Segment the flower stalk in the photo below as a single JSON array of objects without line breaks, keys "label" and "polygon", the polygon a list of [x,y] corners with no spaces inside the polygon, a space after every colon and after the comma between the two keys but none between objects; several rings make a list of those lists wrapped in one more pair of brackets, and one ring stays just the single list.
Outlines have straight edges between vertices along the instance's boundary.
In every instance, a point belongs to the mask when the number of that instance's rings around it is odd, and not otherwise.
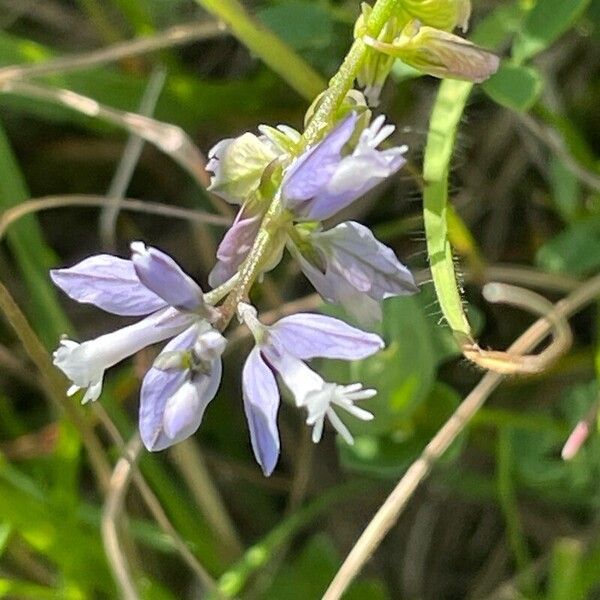
[{"label": "flower stalk", "polygon": [[[337,73],[332,77],[319,105],[307,126],[297,146],[295,156],[299,155],[308,147],[319,141],[335,123],[335,115],[353,84],[367,51],[367,45],[360,39],[356,39],[351,47]],[[248,297],[249,293],[276,241],[276,231],[283,212],[281,197],[275,194],[263,219],[253,245],[239,272],[239,279],[221,308],[221,318],[218,325],[221,330],[225,328],[235,313],[237,305]],[[378,0],[374,6],[366,26],[369,35],[377,37],[394,10],[400,4],[400,0]]]}]

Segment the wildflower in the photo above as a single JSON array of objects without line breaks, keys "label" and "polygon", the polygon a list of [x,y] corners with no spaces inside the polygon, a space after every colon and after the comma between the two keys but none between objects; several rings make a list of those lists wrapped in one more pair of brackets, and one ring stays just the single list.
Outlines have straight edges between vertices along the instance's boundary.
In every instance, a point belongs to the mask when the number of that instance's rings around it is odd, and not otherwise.
[{"label": "wildflower", "polygon": [[148,316],[134,324],[82,343],[64,338],[54,354],[54,363],[72,382],[68,395],[86,388],[83,403],[100,397],[105,370],[147,346],[172,338],[144,379],[141,396],[140,427],[143,441],[150,450],[158,450],[188,436],[197,429],[206,406],[216,393],[221,375],[220,355],[223,351],[225,340],[210,324],[217,316],[216,310],[205,302],[200,288],[167,254],[135,241],[131,244],[132,260],[126,260],[110,255],[93,256],[70,268],[50,271],[53,282],[76,301],[94,304],[103,310],[124,316]]},{"label": "wildflower", "polygon": [[281,194],[284,205],[293,212],[295,220],[310,220],[321,221],[332,216],[365,194],[382,181],[397,172],[405,163],[406,146],[393,147],[385,150],[377,150],[377,146],[389,137],[395,129],[392,125],[384,125],[385,117],[381,115],[362,131],[356,145],[350,154],[345,154],[343,150],[353,136],[359,115],[353,111],[332,131],[320,142],[308,150],[294,161],[286,171],[281,186]]},{"label": "wildflower", "polygon": [[226,339],[205,321],[199,321],[168,343],[155,361],[153,366],[144,377],[141,390],[139,425],[140,433],[145,446],[152,451],[162,450],[192,435],[200,425],[207,405],[214,397],[219,387],[222,373],[221,355],[226,345]]},{"label": "wildflower", "polygon": [[379,302],[388,297],[411,294],[418,292],[414,279],[408,268],[400,263],[391,249],[378,241],[367,227],[349,220],[327,231],[316,230],[308,233],[299,239],[306,255],[291,241],[287,244],[291,252],[298,261],[303,272],[322,297],[329,302],[340,304],[362,323],[371,323],[381,319],[381,311]]},{"label": "wildflower", "polygon": [[307,423],[313,427],[313,442],[321,440],[325,417],[348,443],[354,442],[350,432],[336,413],[334,408],[342,408],[359,419],[368,420],[373,418],[371,413],[354,405],[354,402],[373,397],[376,391],[364,388],[358,383],[347,386],[326,382],[303,361],[317,357],[350,360],[358,360],[372,355],[385,345],[379,336],[359,330],[333,318],[317,314],[303,313],[283,318],[271,327],[264,326],[257,318],[256,310],[252,306],[242,303],[237,307],[240,317],[250,329],[257,343],[245,363],[242,377],[244,406],[249,426],[252,446],[256,458],[266,476],[271,474],[278,460],[280,445],[277,423],[277,416],[280,400],[275,375],[279,375],[286,387],[292,393],[296,406],[305,408],[308,414]]}]

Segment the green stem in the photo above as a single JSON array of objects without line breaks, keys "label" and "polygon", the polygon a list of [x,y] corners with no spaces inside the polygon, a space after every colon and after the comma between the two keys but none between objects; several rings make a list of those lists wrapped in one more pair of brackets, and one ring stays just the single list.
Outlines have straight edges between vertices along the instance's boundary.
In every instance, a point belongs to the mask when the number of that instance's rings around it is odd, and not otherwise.
[{"label": "green stem", "polygon": [[295,52],[276,35],[249,14],[237,0],[196,0],[203,8],[225,23],[232,32],[251,52],[257,56],[303,97],[313,98],[326,87],[325,81]]},{"label": "green stem", "polygon": [[237,273],[228,280],[216,288],[204,294],[204,301],[208,304],[214,305],[221,300],[236,286],[238,282],[240,277],[239,273]]},{"label": "green stem", "polygon": [[525,575],[531,561],[526,539],[522,528],[516,492],[513,485],[514,478],[512,469],[514,463],[511,442],[511,430],[507,428],[500,430],[497,445],[497,489],[500,505],[504,515],[507,537],[519,571],[523,576],[521,581],[527,592],[527,597],[535,596],[533,581]]},{"label": "green stem", "polygon": [[[304,133],[300,149],[316,142],[334,123],[334,115],[351,87],[366,54],[367,48],[361,39],[356,39],[337,73],[331,79],[327,90],[319,106]],[[366,26],[367,32],[371,37],[377,38],[382,29],[400,0],[378,0],[374,6]]]},{"label": "green stem", "polygon": [[441,83],[431,117],[424,158],[423,175],[425,185],[423,193],[425,233],[432,277],[438,300],[444,316],[460,346],[473,343],[470,326],[465,314],[455,272],[452,251],[448,236],[447,214],[448,210],[448,174],[457,128],[473,85],[468,82],[446,80]]}]

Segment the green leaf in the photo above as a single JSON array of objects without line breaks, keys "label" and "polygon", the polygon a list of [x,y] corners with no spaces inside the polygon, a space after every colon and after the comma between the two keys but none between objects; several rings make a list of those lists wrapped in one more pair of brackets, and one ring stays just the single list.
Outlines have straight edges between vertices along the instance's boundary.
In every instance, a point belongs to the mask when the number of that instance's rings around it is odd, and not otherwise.
[{"label": "green leaf", "polygon": [[[197,127],[199,123],[211,122],[211,128],[218,124],[222,128],[237,126],[241,114],[264,114],[266,105],[271,110],[284,106],[289,110],[290,98],[275,75],[265,71],[246,79],[226,82],[203,81],[185,72],[169,69],[169,76],[156,108],[155,117],[160,120],[178,125],[188,130]],[[44,77],[43,81],[90,97],[101,103],[123,110],[136,111],[147,84],[147,75],[143,73],[123,72],[112,64],[87,70],[76,71]],[[1,93],[0,101],[3,106],[33,114],[45,120],[72,123],[100,132],[113,131],[114,129],[97,120],[62,107],[9,94]],[[0,31],[0,65],[39,63],[55,58],[57,53],[50,47]],[[240,103],[241,96],[245,102]]]},{"label": "green leaf", "polygon": [[520,2],[516,2],[510,5],[500,5],[487,15],[477,26],[471,38],[473,42],[486,48],[496,48],[504,44],[506,39],[518,32],[521,27],[524,11]]},{"label": "green leaf", "polygon": [[47,495],[44,484],[32,479],[5,461],[0,460],[0,513],[5,523],[10,524],[14,531],[19,534],[28,545],[42,555],[61,572],[61,576],[65,584],[72,584],[88,591],[91,598],[95,592],[111,595],[114,591],[98,530],[84,525],[70,507],[57,504]]},{"label": "green leaf", "polygon": [[5,551],[12,533],[13,529],[9,523],[3,522],[0,525],[0,557],[3,555]]},{"label": "green leaf", "polygon": [[330,12],[322,5],[299,0],[287,0],[261,10],[257,15],[260,20],[295,50],[323,49],[328,46],[333,35],[333,20]]},{"label": "green leaf", "polygon": [[520,66],[508,63],[503,63],[499,71],[482,85],[485,92],[497,103],[507,108],[517,111],[526,111],[535,103],[543,87],[543,80],[538,71],[532,67]]},{"label": "green leaf", "polygon": [[568,462],[560,458],[560,450],[568,435],[577,422],[586,417],[598,398],[597,382],[593,380],[587,383],[578,384],[568,389],[556,407],[567,423],[566,431],[548,429],[536,431],[522,429],[511,431],[511,447],[514,455],[520,458],[514,463],[514,469],[521,483],[525,484],[530,490],[537,490],[541,499],[560,498],[564,501],[596,504],[599,499],[597,481],[600,470],[600,438],[596,432],[592,434],[574,458]]},{"label": "green leaf", "polygon": [[582,276],[597,271],[600,267],[600,216],[594,215],[576,222],[552,239],[544,244],[538,251],[536,255],[536,263],[545,270],[556,272],[561,272],[576,276]]},{"label": "green leaf", "polygon": [[570,223],[574,221],[582,209],[581,202],[581,186],[579,181],[575,175],[565,166],[564,162],[552,155],[550,163],[550,183],[552,191],[552,200],[557,211],[561,217],[566,223]]},{"label": "green leaf", "polygon": [[54,588],[42,586],[42,585],[25,581],[2,577],[0,580],[0,598],[27,600],[56,600],[59,598],[62,600],[83,600],[84,596],[78,589],[71,587],[58,590]]},{"label": "green leaf", "polygon": [[513,58],[518,63],[525,61],[546,48],[573,26],[588,5],[591,0],[538,0],[525,20],[523,27],[515,39],[513,46]]},{"label": "green leaf", "polygon": [[244,5],[237,0],[195,0],[207,11],[228,25],[231,32],[251,51],[293,88],[301,96],[308,99],[312,99],[326,88],[326,83],[288,44],[248,13]]},{"label": "green leaf", "polygon": [[[27,312],[35,326],[38,333],[47,347],[54,347],[60,335],[70,330],[70,325],[57,300],[57,295],[48,275],[48,271],[55,263],[55,257],[45,243],[35,215],[29,215],[11,227],[7,235],[9,245],[27,286],[28,293]],[[8,139],[0,124],[0,209],[7,209],[28,199],[29,193]]]},{"label": "green leaf", "polygon": [[[425,399],[434,381],[438,356],[446,355],[447,348],[434,348],[434,337],[432,323],[428,320],[418,297],[406,296],[386,300],[383,304],[382,336],[386,343],[386,348],[368,359],[351,363],[346,361],[324,361],[322,369],[327,380],[343,383],[361,382],[367,388],[375,388],[379,394],[363,406],[375,415],[375,419],[365,422],[340,414],[346,424],[354,434],[372,435],[390,432]],[[335,314],[343,312],[333,307],[328,307],[328,312]]]},{"label": "green leaf", "polygon": [[[291,565],[286,565],[274,580],[272,585],[263,597],[273,600],[303,600],[321,597],[336,572],[339,562],[339,557],[334,545],[329,538],[321,534],[315,536],[304,546]],[[373,580],[359,579],[344,594],[344,600],[359,600],[367,598],[371,600],[384,600],[388,597],[382,585]]]}]

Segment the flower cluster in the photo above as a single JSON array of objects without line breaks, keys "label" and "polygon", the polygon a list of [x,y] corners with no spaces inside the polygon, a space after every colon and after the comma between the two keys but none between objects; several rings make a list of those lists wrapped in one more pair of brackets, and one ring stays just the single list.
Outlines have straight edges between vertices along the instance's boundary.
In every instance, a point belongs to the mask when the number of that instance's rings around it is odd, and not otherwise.
[{"label": "flower cluster", "polygon": [[[329,132],[319,141],[307,147],[300,133],[288,126],[261,126],[257,135],[249,133],[219,142],[209,153],[210,191],[241,208],[221,242],[208,280],[212,290],[206,294],[166,253],[133,241],[130,260],[103,254],[88,258],[72,267],[51,271],[52,281],[75,301],[92,304],[117,315],[143,318],[114,332],[80,343],[64,338],[54,354],[54,363],[71,380],[69,395],[84,389],[83,402],[97,399],[101,393],[105,370],[147,346],[169,340],[143,378],[138,425],[144,445],[152,452],[163,449],[192,435],[199,427],[207,407],[220,386],[223,354],[228,343],[223,334],[235,312],[256,341],[242,368],[242,395],[254,456],[267,476],[275,469],[280,450],[277,418],[280,402],[279,382],[306,416],[314,442],[320,441],[326,420],[348,444],[354,439],[338,411],[362,420],[372,419],[372,414],[355,403],[372,398],[376,392],[357,383],[346,385],[326,381],[306,362],[316,358],[356,361],[376,353],[385,345],[381,338],[331,317],[308,313],[292,314],[267,327],[259,319],[256,309],[246,301],[252,284],[281,261],[285,248],[324,300],[341,306],[362,324],[372,324],[381,318],[380,304],[386,298],[418,292],[412,274],[366,226],[349,220],[330,227],[328,221],[403,167],[407,148],[389,143],[395,128],[382,116],[372,119],[365,96],[351,89],[329,125]],[[469,0],[405,0],[401,13],[392,16],[378,40],[368,39],[359,22],[356,29],[369,45],[438,75],[466,75],[474,80],[491,69],[477,60],[466,41],[458,54],[447,51],[458,44],[449,30],[468,21]],[[361,76],[374,95],[382,72],[392,66],[389,60],[373,62],[368,56]],[[320,96],[306,114],[309,121],[319,108]],[[459,54],[467,62],[456,67]]]},{"label": "flower cluster", "polygon": [[[321,222],[335,215],[403,166],[406,146],[377,149],[395,130],[381,116],[368,123],[368,113],[352,110],[322,140],[292,160],[292,151],[300,135],[289,127],[262,128],[259,137],[249,133],[218,143],[210,152],[211,189],[229,202],[242,205],[238,215],[219,246],[216,265],[209,277],[210,285],[228,288],[252,247],[268,205],[262,189],[264,175],[274,163],[282,166],[276,194],[282,209],[272,248],[263,265],[263,271],[276,266],[286,246],[323,299],[340,304],[363,321],[374,322],[381,316],[379,302],[387,297],[417,292],[412,275],[398,260],[391,249],[381,244],[365,226],[349,220],[327,230]],[[168,340],[142,381],[139,420],[141,439],[150,451],[162,450],[196,432],[207,406],[219,388],[222,370],[221,358],[227,343],[218,326],[221,317],[219,288],[207,295],[166,253],[133,241],[130,261],[106,254],[89,257],[71,268],[52,270],[52,281],[73,299],[121,316],[144,316],[140,321],[81,344],[64,338],[54,354],[54,364],[71,379],[70,395],[84,388],[83,402],[99,398],[105,370],[149,345]],[[277,418],[280,401],[277,377],[290,393],[296,406],[306,411],[306,421],[313,429],[313,441],[320,441],[326,419],[349,444],[353,441],[349,430],[335,410],[341,409],[360,420],[372,419],[372,414],[354,403],[372,397],[376,392],[359,384],[341,385],[323,380],[306,362],[317,357],[357,361],[379,351],[384,345],[382,338],[325,315],[300,313],[286,317],[269,327],[260,323],[255,307],[240,302],[236,310],[255,338],[255,346],[247,358],[242,375],[242,394],[254,455],[267,476],[276,466],[280,447]]]}]

